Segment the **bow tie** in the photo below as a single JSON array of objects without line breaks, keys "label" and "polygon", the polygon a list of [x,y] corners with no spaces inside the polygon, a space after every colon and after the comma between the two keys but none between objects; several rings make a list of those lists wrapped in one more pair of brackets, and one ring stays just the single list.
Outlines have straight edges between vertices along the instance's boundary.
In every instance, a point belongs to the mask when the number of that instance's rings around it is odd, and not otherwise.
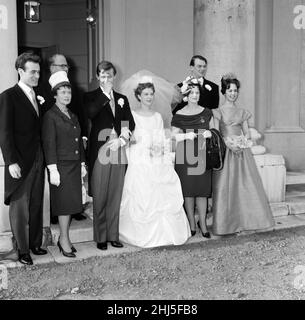
[{"label": "bow tie", "polygon": [[204,82],[203,78],[198,78],[198,83],[202,86]]}]

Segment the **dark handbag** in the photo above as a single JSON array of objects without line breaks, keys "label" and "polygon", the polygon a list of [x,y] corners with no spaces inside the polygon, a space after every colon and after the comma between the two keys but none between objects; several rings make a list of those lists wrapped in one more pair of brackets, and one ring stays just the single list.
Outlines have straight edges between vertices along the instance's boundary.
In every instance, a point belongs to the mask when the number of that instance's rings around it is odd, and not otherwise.
[{"label": "dark handbag", "polygon": [[219,131],[215,129],[210,129],[212,136],[211,138],[206,139],[206,170],[213,169],[214,171],[218,171],[222,169],[223,167],[226,149],[226,146],[222,137]]}]

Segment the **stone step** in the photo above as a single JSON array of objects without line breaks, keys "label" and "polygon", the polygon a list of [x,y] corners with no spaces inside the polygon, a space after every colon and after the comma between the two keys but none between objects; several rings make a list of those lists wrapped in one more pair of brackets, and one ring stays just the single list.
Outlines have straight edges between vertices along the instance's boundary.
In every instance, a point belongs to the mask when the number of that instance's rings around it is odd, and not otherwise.
[{"label": "stone step", "polygon": [[[288,190],[286,194],[286,201],[279,203],[271,203],[270,205],[272,210],[273,216],[277,218],[292,215],[300,215],[305,217],[305,197],[304,186],[297,185],[288,187]],[[87,208],[85,212],[87,216],[87,220],[80,221],[72,220],[70,228],[70,238],[73,243],[77,243],[88,242],[93,241],[93,232],[92,209],[92,202]],[[12,236],[11,232],[8,232],[0,234],[0,252],[6,252],[12,249],[12,245],[11,240]],[[50,229],[51,233],[51,241],[54,246],[57,242],[60,233],[58,224],[56,225],[51,225]],[[212,223],[212,212],[208,216],[207,223],[210,227]]]},{"label": "stone step", "polygon": [[[88,219],[80,221],[77,221],[73,219],[72,220],[70,227],[70,240],[74,243],[85,242],[94,240],[93,239],[93,215],[92,202],[88,203],[87,202],[86,208],[84,212]],[[58,239],[60,233],[58,224],[51,224],[50,229],[51,229],[52,239],[53,244],[57,244]]]},{"label": "stone step", "polygon": [[296,172],[290,171],[286,173],[286,186],[289,185],[294,185],[305,184],[305,171],[300,171]]},{"label": "stone step", "polygon": [[[290,215],[304,215],[305,220],[305,195],[301,192],[297,193],[297,190],[292,191],[288,192],[288,197],[286,201],[287,202],[275,203],[270,204],[273,216],[276,218],[280,217],[284,217]],[[89,218],[83,221],[78,221],[72,220],[70,231],[70,238],[73,243],[78,243],[82,242],[93,241],[93,232],[92,209],[92,203],[85,211]],[[53,244],[56,244],[58,239],[59,234],[59,230],[58,225],[51,225],[51,228]],[[212,218],[213,214],[209,213],[207,220],[207,225],[211,227],[213,219]]]}]

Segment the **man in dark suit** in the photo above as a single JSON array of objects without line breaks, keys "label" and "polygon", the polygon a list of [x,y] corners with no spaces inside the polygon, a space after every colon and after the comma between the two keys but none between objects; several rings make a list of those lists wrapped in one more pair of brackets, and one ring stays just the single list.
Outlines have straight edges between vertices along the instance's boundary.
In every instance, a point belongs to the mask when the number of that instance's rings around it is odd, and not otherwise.
[{"label": "man in dark suit", "polygon": [[[199,82],[200,86],[200,98],[198,103],[200,106],[212,109],[218,108],[219,104],[219,87],[214,83],[204,78],[206,74],[208,64],[207,59],[200,55],[196,55],[191,58],[190,64],[190,76],[186,79],[194,78]],[[187,103],[183,101],[174,108],[173,113],[174,114],[179,110],[183,108]],[[180,88],[182,87],[183,83],[179,83],[177,86]]]},{"label": "man in dark suit", "polygon": [[48,252],[41,248],[42,241],[43,219],[43,204],[44,176],[43,155],[41,145],[41,107],[37,102],[35,93],[33,87],[37,86],[40,73],[40,58],[32,53],[22,53],[16,60],[15,66],[20,78],[19,82],[15,86],[4,91],[0,96],[0,144],[5,164],[5,204],[9,206],[9,214],[12,233],[16,241],[18,252],[18,259],[21,263],[29,265],[34,264],[30,255],[30,249],[34,255],[42,255]]},{"label": "man in dark suit", "polygon": [[[82,138],[86,145],[88,138],[88,133],[87,118],[83,104],[83,98],[81,93],[78,89],[71,81],[72,98],[71,102],[68,107],[77,117],[81,128],[81,132]],[[59,71],[64,71],[68,74],[70,68],[68,64],[67,60],[65,56],[61,54],[53,54],[49,59],[48,64],[50,75],[51,75]],[[38,85],[37,91],[44,97],[45,101],[43,108],[43,113],[45,113],[51,108],[52,108],[55,102],[54,94],[51,92],[51,88],[49,82],[49,76],[46,77],[48,78]],[[72,215],[72,218],[79,221],[87,218],[81,212],[76,214]],[[58,222],[58,218],[51,215],[51,223],[55,224]]]},{"label": "man in dark suit", "polygon": [[135,125],[127,97],[114,91],[113,86],[116,70],[112,63],[107,61],[101,61],[97,67],[97,78],[99,81],[100,87],[94,91],[86,93],[84,97],[84,102],[88,116],[92,125],[89,140],[89,194],[93,196],[93,215],[94,241],[97,242],[97,248],[103,250],[107,250],[107,240],[113,247],[124,247],[119,241],[119,214],[126,167],[126,158],[124,146],[128,141]]}]

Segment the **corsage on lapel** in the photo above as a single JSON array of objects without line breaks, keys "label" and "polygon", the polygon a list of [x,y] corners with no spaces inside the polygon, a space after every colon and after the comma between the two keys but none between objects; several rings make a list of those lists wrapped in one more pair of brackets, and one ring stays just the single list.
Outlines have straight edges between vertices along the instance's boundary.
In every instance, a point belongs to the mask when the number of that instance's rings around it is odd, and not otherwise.
[{"label": "corsage on lapel", "polygon": [[212,87],[208,84],[206,84],[205,87],[208,91],[211,91],[212,89]]},{"label": "corsage on lapel", "polygon": [[122,109],[124,105],[124,100],[125,99],[121,98],[118,100],[118,104],[119,104]]},{"label": "corsage on lapel", "polygon": [[45,100],[42,96],[38,95],[37,94],[37,99],[40,105],[44,104],[45,102]]}]

